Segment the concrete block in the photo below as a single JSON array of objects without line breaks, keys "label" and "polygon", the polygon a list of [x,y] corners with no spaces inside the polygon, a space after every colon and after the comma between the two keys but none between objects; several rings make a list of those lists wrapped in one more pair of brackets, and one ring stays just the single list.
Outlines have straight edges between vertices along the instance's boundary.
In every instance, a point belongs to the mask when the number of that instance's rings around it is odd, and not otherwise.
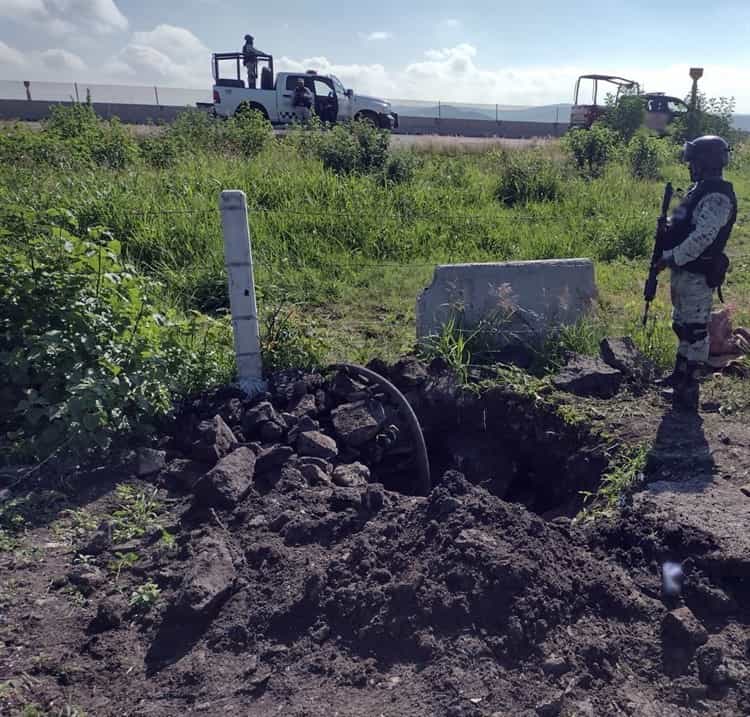
[{"label": "concrete block", "polygon": [[493,346],[502,347],[521,343],[535,345],[557,327],[576,323],[588,310],[597,294],[593,261],[587,259],[558,259],[517,262],[441,265],[436,268],[432,284],[422,292],[417,301],[417,340],[440,334],[445,324],[454,316],[466,331],[481,327],[484,341]]}]

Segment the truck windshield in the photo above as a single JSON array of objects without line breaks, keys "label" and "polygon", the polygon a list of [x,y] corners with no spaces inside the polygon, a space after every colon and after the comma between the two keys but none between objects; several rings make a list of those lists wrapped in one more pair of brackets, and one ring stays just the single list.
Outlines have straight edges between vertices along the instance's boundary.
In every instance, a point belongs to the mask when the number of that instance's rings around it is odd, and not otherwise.
[{"label": "truck windshield", "polygon": [[339,79],[335,76],[331,75],[330,77],[333,83],[335,90],[337,94],[345,94],[345,89],[343,85]]}]

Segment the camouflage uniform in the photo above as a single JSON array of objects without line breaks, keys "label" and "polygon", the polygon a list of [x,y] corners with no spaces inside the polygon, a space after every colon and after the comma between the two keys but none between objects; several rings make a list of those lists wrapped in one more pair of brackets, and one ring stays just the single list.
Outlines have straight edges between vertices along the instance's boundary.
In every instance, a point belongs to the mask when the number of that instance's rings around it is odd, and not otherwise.
[{"label": "camouflage uniform", "polygon": [[678,354],[689,361],[705,363],[709,356],[709,341],[708,332],[713,300],[713,290],[709,287],[705,276],[680,268],[696,259],[713,243],[721,229],[729,222],[732,212],[732,202],[724,194],[710,193],[701,200],[693,213],[694,230],[684,241],[672,250],[665,252],[664,258],[672,266],[671,279],[671,296],[673,307],[673,323],[680,339]]}]

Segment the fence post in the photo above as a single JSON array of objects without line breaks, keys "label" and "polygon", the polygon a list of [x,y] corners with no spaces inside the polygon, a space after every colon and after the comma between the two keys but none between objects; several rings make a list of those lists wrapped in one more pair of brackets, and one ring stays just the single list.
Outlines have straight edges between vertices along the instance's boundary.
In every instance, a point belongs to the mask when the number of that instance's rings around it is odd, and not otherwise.
[{"label": "fence post", "polygon": [[154,86],[154,90],[156,103],[157,106],[160,106],[159,96],[158,94],[158,90],[156,86]]},{"label": "fence post", "polygon": [[76,103],[80,103],[78,87],[77,82],[74,82],[74,86],[75,92]]},{"label": "fence post", "polygon": [[263,392],[266,387],[262,377],[262,362],[260,348],[259,330],[246,197],[245,192],[238,190],[221,191],[220,204],[225,256],[238,376],[240,387],[251,397]]},{"label": "fence post", "polygon": [[32,101],[31,89],[30,88],[31,84],[30,81],[23,81],[23,82],[26,92],[27,101]]}]

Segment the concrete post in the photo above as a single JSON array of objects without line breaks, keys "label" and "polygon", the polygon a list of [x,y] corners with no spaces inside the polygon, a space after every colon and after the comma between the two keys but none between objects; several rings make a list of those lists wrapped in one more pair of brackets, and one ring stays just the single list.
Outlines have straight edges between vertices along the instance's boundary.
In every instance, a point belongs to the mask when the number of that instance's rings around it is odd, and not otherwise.
[{"label": "concrete post", "polygon": [[160,106],[160,104],[158,92],[158,88],[155,86],[154,85],[154,89],[156,104],[158,106]]},{"label": "concrete post", "polygon": [[30,86],[30,81],[25,81],[23,82],[26,92],[27,101],[32,101],[32,98]]},{"label": "concrete post", "polygon": [[262,364],[251,246],[250,241],[246,194],[241,190],[228,190],[221,193],[220,205],[229,293],[239,385],[251,398],[266,390],[266,385],[262,377]]}]

